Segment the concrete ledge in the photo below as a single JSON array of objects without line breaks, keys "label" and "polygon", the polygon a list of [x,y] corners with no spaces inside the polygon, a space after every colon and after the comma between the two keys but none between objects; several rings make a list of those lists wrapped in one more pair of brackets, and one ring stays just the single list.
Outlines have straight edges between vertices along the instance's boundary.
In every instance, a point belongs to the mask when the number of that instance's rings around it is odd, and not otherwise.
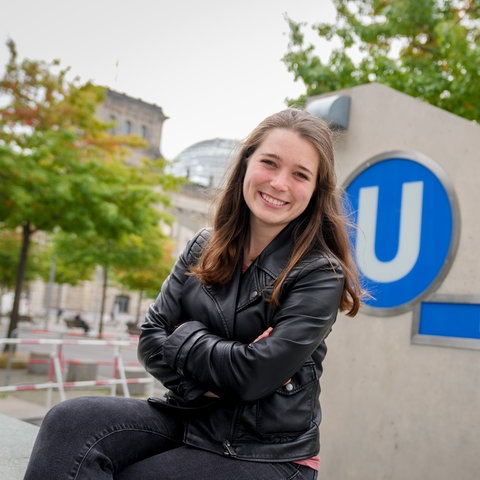
[{"label": "concrete ledge", "polygon": [[38,352],[32,351],[30,353],[28,365],[28,373],[48,375],[49,371],[50,363],[50,352]]},{"label": "concrete ledge", "polygon": [[23,479],[31,452],[39,427],[5,415],[0,413],[0,428],[2,440],[0,443],[0,478],[7,480],[19,480]]},{"label": "concrete ledge", "polygon": [[75,360],[73,359],[68,361],[68,365],[66,379],[67,382],[83,381],[90,380],[96,380],[98,372],[98,364],[94,362],[82,360]]}]

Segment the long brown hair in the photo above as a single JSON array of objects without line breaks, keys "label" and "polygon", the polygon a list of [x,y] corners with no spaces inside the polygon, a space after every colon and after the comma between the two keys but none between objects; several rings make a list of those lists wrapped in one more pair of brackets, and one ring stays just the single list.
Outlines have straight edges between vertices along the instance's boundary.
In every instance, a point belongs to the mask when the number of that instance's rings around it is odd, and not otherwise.
[{"label": "long brown hair", "polygon": [[347,222],[342,207],[341,196],[337,190],[333,147],[331,133],[325,122],[309,113],[298,109],[287,109],[268,117],[259,124],[244,141],[238,153],[214,216],[212,237],[203,252],[197,265],[191,267],[191,271],[201,282],[211,285],[223,285],[230,281],[241,258],[249,235],[249,218],[250,212],[243,197],[242,188],[249,158],[260,145],[271,130],[278,128],[291,130],[310,142],[319,153],[319,164],[316,188],[306,209],[299,217],[294,233],[294,250],[286,267],[275,282],[270,300],[274,306],[278,305],[282,285],[289,273],[305,254],[314,248],[332,255],[339,261],[345,276],[345,283],[340,305],[340,310],[353,317],[359,310],[361,293],[356,266],[352,258],[347,230]]}]

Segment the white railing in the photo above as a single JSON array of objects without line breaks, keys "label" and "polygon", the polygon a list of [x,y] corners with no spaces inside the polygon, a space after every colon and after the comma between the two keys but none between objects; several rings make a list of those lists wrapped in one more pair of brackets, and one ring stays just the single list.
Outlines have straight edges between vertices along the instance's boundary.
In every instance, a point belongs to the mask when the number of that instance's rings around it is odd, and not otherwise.
[{"label": "white railing", "polygon": [[[128,384],[147,383],[153,395],[154,379],[145,372],[145,378],[127,378],[121,348],[126,347],[137,346],[137,341],[121,340],[52,339],[38,339],[0,338],[0,349],[4,345],[51,345],[48,361],[49,365],[48,381],[44,383],[35,383],[0,386],[0,393],[8,392],[46,389],[47,393],[47,407],[51,407],[53,390],[57,388],[61,402],[66,399],[65,392],[66,388],[85,387],[110,386],[112,395],[116,395],[116,386],[121,384],[123,396],[130,397]],[[86,346],[102,348],[109,347],[113,349],[113,362],[98,361],[97,364],[108,363],[113,365],[112,378],[103,378],[99,380],[64,381],[64,367],[65,363],[64,348],[72,345]],[[6,373],[9,375],[13,360],[13,348],[9,348],[6,365]]]}]

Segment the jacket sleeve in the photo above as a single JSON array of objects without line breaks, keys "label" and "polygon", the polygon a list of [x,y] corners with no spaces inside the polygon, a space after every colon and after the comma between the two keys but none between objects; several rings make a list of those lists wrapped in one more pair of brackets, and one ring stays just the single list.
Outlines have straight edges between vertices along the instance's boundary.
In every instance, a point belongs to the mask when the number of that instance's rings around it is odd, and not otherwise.
[{"label": "jacket sleeve", "polygon": [[200,254],[202,248],[199,242],[207,232],[203,231],[198,234],[188,243],[176,262],[169,275],[163,284],[155,303],[150,306],[141,329],[137,354],[139,361],[150,374],[161,382],[167,388],[172,391],[180,398],[186,401],[194,400],[208,390],[197,381],[186,377],[178,372],[165,362],[163,352],[163,347],[166,340],[179,324],[183,322],[181,305],[183,286],[187,278],[190,263]]},{"label": "jacket sleeve", "polygon": [[164,345],[164,354],[165,362],[180,374],[195,379],[223,398],[234,398],[246,401],[252,401],[263,397],[271,393],[293,376],[320,345],[329,333],[336,318],[343,289],[344,279],[340,266],[331,259],[318,258],[302,267],[293,278],[289,278],[284,287],[280,305],[276,310],[271,323],[273,330],[268,337],[255,343],[245,344],[232,340],[227,340],[209,332],[202,322],[194,320],[186,322],[166,339]]}]

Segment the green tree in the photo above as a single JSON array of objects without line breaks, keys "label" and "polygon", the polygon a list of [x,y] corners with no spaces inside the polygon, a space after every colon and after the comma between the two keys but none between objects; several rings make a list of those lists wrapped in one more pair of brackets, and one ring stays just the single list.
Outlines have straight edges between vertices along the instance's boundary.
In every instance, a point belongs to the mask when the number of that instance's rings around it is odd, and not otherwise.
[{"label": "green tree", "polygon": [[19,233],[20,232],[2,229],[0,232],[0,284],[3,292],[4,290],[13,288],[15,284],[15,270],[18,263],[18,256],[21,243],[21,238]]},{"label": "green tree", "polygon": [[[39,276],[47,285],[45,300],[45,305],[46,309],[44,322],[45,328],[48,328],[52,309],[54,308],[58,311],[61,307],[61,290],[64,285],[73,285],[74,286],[83,281],[91,279],[94,272],[94,267],[89,263],[85,263],[81,257],[76,255],[72,256],[71,252],[59,252],[56,248],[56,240],[59,233],[53,235],[49,234],[44,240],[42,260],[42,267],[39,271]],[[53,298],[54,284],[58,286],[56,298]],[[32,255],[29,255],[29,271],[32,259]],[[57,313],[57,323],[60,318]]]},{"label": "green tree", "polygon": [[7,336],[11,335],[17,324],[19,301],[26,270],[29,249],[32,237],[37,231],[52,232],[57,230],[114,239],[119,238],[128,233],[138,232],[157,224],[160,218],[158,210],[150,207],[169,203],[165,192],[175,184],[173,177],[163,174],[164,161],[146,161],[142,165],[130,166],[124,162],[130,148],[145,144],[140,138],[129,136],[114,136],[109,133],[110,125],[100,122],[96,116],[96,108],[104,97],[104,89],[88,82],[83,84],[76,79],[68,80],[69,69],[61,69],[57,61],[50,63],[28,60],[18,61],[14,41],[9,41],[10,58],[0,82],[0,96],[2,100],[0,108],[0,226],[10,229],[21,228],[21,246],[16,276],[15,299]]},{"label": "green tree", "polygon": [[[159,287],[168,273],[172,258],[168,255],[169,249],[169,241],[156,223],[136,232],[126,232],[120,236],[108,238],[92,232],[88,235],[78,235],[74,233],[61,233],[57,236],[56,247],[57,254],[65,263],[67,256],[73,269],[77,265],[88,267],[101,266],[103,275],[99,326],[99,338],[103,332],[103,321],[105,313],[106,293],[116,273],[120,272],[118,277],[124,285],[136,290],[140,288],[150,291]],[[157,278],[150,277],[152,284],[146,284],[145,272],[153,272],[156,268]],[[150,216],[158,217],[158,210],[153,206]],[[169,221],[168,217],[163,213],[163,221]],[[143,206],[144,213],[148,210],[147,206]]]},{"label": "green tree", "polygon": [[290,42],[284,61],[289,71],[305,84],[305,94],[289,103],[303,104],[308,97],[371,82],[379,82],[465,118],[478,121],[480,117],[479,101],[480,97],[479,67],[480,63],[480,0],[332,0],[338,12],[335,24],[319,23],[310,25],[314,33],[323,42],[328,42],[333,48],[327,60],[321,58],[314,43],[306,40],[305,29],[308,25],[287,18],[290,29]]},{"label": "green tree", "polygon": [[44,266],[41,277],[46,283],[49,279],[52,267],[54,270],[54,282],[61,285],[66,284],[74,286],[83,281],[91,279],[94,272],[94,267],[89,260],[85,261],[81,255],[73,251],[73,248],[69,250],[59,250],[58,243],[62,241],[58,238],[62,236],[61,230],[51,238],[46,255],[49,264]]},{"label": "green tree", "polygon": [[[16,275],[16,270],[19,260],[19,255],[21,244],[21,233],[17,230],[12,230],[0,229],[0,312],[4,311],[1,300],[4,294],[15,287]],[[43,273],[47,254],[44,250],[43,246],[33,242],[30,254],[29,268],[25,271],[25,281],[32,280]]]},{"label": "green tree", "polygon": [[115,279],[130,290],[138,292],[138,298],[134,321],[137,326],[141,319],[141,306],[144,296],[154,298],[159,292],[163,282],[170,272],[174,262],[174,241],[154,231],[150,234],[143,237],[142,241],[145,253],[141,263],[137,263],[132,267],[127,267],[123,265],[118,266],[115,270]]}]

